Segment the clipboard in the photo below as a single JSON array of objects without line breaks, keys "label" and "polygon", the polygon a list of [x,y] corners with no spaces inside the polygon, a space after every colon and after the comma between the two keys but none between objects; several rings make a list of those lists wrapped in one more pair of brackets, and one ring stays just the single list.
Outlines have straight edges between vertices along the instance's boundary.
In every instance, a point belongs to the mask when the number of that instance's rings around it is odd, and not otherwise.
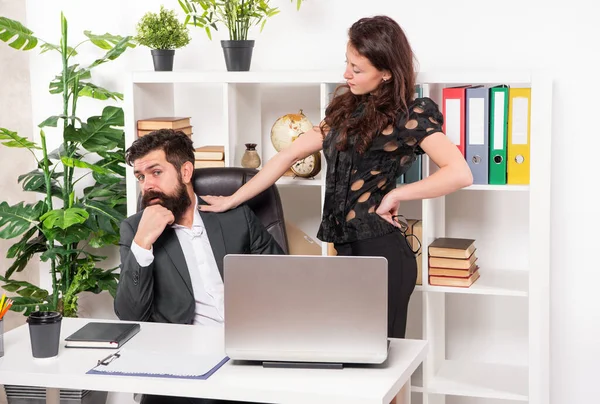
[{"label": "clipboard", "polygon": [[213,354],[202,355],[186,354],[177,355],[166,353],[129,350],[122,350],[113,353],[98,361],[96,366],[85,373],[88,374],[118,376],[129,376],[186,379],[206,380],[226,363],[230,358],[226,356]]}]

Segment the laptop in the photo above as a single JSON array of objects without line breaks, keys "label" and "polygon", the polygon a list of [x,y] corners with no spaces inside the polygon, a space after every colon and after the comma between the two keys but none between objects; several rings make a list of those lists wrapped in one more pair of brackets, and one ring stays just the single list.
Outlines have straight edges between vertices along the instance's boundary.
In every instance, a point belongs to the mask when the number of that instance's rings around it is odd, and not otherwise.
[{"label": "laptop", "polygon": [[388,286],[387,258],[378,257],[306,256],[278,255],[247,255],[229,254],[224,257],[224,308],[225,312],[224,341],[226,354],[234,360],[261,361],[265,363],[295,363],[300,365],[310,363],[333,364],[381,364],[387,359],[388,349],[387,326]]}]

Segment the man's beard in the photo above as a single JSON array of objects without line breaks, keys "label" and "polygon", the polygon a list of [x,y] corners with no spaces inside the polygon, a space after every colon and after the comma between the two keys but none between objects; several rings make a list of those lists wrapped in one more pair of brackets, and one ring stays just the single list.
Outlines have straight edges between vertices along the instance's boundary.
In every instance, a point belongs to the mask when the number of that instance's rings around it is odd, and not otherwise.
[{"label": "man's beard", "polygon": [[150,207],[150,201],[156,197],[160,201],[153,203],[161,205],[173,213],[176,223],[180,221],[184,213],[191,204],[191,200],[184,184],[179,179],[178,185],[173,195],[167,195],[158,191],[147,191],[142,198],[142,208]]}]

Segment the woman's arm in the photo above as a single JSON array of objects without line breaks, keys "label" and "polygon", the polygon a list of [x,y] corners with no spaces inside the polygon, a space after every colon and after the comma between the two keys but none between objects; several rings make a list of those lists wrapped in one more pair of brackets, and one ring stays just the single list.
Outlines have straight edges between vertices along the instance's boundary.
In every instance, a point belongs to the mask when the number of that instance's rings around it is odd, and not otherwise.
[{"label": "woman's arm", "polygon": [[390,223],[397,225],[391,218],[398,213],[399,202],[411,200],[433,198],[449,194],[457,190],[472,184],[473,180],[471,171],[465,159],[456,146],[449,140],[445,134],[439,132],[430,135],[423,139],[420,146],[440,169],[433,174],[419,181],[401,186],[389,192],[383,199],[376,212]]},{"label": "woman's arm", "polygon": [[233,195],[225,197],[221,196],[202,196],[200,197],[210,205],[199,205],[202,211],[219,212],[225,211],[236,207],[252,198],[272,185],[294,164],[298,161],[322,149],[323,136],[318,126],[300,135],[290,146],[282,150],[266,163],[262,169],[250,180],[236,191]]}]

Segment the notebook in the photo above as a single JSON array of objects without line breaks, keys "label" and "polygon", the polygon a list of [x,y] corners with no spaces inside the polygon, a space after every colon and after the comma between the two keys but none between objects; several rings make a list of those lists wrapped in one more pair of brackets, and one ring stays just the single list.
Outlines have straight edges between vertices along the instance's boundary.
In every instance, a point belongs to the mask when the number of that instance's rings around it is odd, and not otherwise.
[{"label": "notebook", "polygon": [[87,374],[130,376],[138,376],[206,380],[230,359],[222,354],[209,354],[203,355],[182,353],[178,354],[159,352],[153,352],[123,349],[98,361],[98,365],[88,371]]},{"label": "notebook", "polygon": [[65,341],[67,348],[110,348],[115,349],[119,348],[132,337],[140,331],[140,325],[136,323],[106,322],[90,322],[66,338]]}]

